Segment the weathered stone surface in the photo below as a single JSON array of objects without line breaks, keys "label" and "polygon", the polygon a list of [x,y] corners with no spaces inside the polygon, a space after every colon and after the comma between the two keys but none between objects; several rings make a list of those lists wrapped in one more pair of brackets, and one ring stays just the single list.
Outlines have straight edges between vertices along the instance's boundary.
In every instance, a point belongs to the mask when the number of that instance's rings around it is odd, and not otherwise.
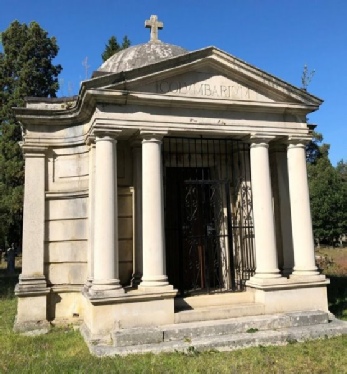
[{"label": "weathered stone surface", "polygon": [[137,329],[132,329],[116,331],[112,335],[113,344],[118,347],[138,345],[150,344],[163,343],[163,330],[156,328],[149,328],[151,329],[143,328],[139,328]]},{"label": "weathered stone surface", "polygon": [[188,51],[181,47],[161,42],[150,42],[130,47],[115,54],[103,63],[98,70],[99,72],[116,73],[129,70],[134,69],[155,63],[163,60],[181,55],[187,53]]},{"label": "weathered stone surface", "polygon": [[[242,318],[231,322],[231,326],[239,322],[239,326],[244,328],[248,327],[248,330],[237,329],[233,332],[227,331],[222,335],[223,330],[216,325],[216,334],[204,336],[202,333],[204,329],[203,325],[207,323],[201,322],[196,325],[196,330],[199,334],[192,336],[182,334],[180,339],[168,341],[138,345],[119,346],[115,346],[99,344],[88,344],[92,354],[99,356],[126,355],[136,353],[141,354],[149,352],[155,353],[179,351],[188,353],[192,351],[204,351],[214,349],[221,351],[230,351],[254,346],[283,345],[297,341],[299,342],[316,339],[327,338],[347,334],[347,323],[336,319],[334,319],[328,323],[310,324],[315,321],[317,317],[321,320],[322,312],[316,311],[311,311],[312,321],[307,320],[308,314],[306,313],[300,316],[298,314],[293,318],[301,318],[302,326],[293,326],[292,321],[289,315],[264,316],[259,318],[266,318],[268,323],[258,320],[263,327],[266,326],[265,330],[257,330],[254,326],[252,331]],[[88,342],[88,337],[83,330],[82,333]],[[229,321],[225,321],[219,326],[226,325]],[[311,323],[305,326],[305,321]],[[211,326],[216,322],[210,322]],[[273,320],[277,318],[277,323]],[[255,322],[255,320],[250,319],[250,321]]]},{"label": "weathered stone surface", "polygon": [[235,305],[231,307],[227,305],[213,307],[197,308],[193,310],[181,311],[175,314],[175,323],[183,323],[201,321],[210,320],[214,319],[217,320],[251,315],[254,316],[264,314],[264,305],[259,303],[245,303],[243,304]]}]

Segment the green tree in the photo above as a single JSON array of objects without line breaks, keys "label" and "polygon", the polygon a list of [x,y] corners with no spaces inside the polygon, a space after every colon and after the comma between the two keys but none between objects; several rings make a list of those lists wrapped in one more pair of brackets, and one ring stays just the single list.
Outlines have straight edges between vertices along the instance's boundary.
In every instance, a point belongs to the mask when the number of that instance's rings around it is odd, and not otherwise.
[{"label": "green tree", "polygon": [[347,184],[347,162],[343,161],[345,160],[340,160],[337,164],[336,168],[337,172],[338,172],[345,183]]},{"label": "green tree", "polygon": [[338,169],[332,166],[328,156],[329,146],[325,144],[319,148],[319,155],[313,163],[308,163],[308,176],[310,191],[311,207],[313,226],[314,237],[319,242],[324,241],[330,244],[338,241],[340,236],[347,232],[347,192],[346,183]]},{"label": "green tree", "polygon": [[131,42],[126,35],[123,38],[123,40],[121,45],[117,42],[117,38],[115,36],[111,36],[111,37],[108,42],[109,43],[105,45],[105,49],[103,53],[102,54],[102,58],[103,62],[104,62],[118,51],[128,48],[131,44]]},{"label": "green tree", "polygon": [[19,144],[22,139],[21,125],[15,120],[12,108],[24,105],[24,97],[28,96],[47,97],[56,97],[56,93],[59,87],[58,76],[62,69],[61,65],[54,65],[52,61],[56,56],[59,50],[55,37],[48,37],[47,32],[40,27],[36,22],[32,22],[28,25],[14,20],[6,30],[1,33],[2,47],[0,54],[0,228],[0,234],[3,241],[0,245],[5,245],[4,241],[18,241],[21,233],[22,221],[24,171],[24,164]]},{"label": "green tree", "polygon": [[323,140],[323,135],[320,133],[313,131],[312,136],[313,136],[311,141],[306,145],[306,161],[311,164],[315,163],[321,156],[329,152],[330,145],[325,143],[321,144]]}]

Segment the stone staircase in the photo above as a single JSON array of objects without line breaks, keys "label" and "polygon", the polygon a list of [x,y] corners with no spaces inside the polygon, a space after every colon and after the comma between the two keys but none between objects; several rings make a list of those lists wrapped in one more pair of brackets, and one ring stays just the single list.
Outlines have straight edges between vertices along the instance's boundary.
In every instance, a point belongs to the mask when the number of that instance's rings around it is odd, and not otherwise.
[{"label": "stone staircase", "polygon": [[[243,293],[238,297],[223,296],[211,298],[210,296],[185,299],[178,299],[175,305],[175,324],[153,327],[123,329],[112,332],[111,344],[90,342],[89,347],[91,352],[98,356],[153,352],[155,353],[176,351],[187,352],[209,350],[230,350],[259,345],[273,345],[286,344],[293,341],[300,341],[347,334],[347,322],[340,321],[332,317],[329,313],[315,310],[311,311],[303,311],[272,315],[264,315],[264,305],[252,302],[252,296]],[[88,335],[82,326],[81,331],[88,342]]]}]

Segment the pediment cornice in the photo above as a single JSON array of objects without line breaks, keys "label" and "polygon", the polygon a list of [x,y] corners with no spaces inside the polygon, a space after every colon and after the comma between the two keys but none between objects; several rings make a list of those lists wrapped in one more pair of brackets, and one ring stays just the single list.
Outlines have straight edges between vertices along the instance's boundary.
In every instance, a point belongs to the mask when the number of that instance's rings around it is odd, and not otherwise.
[{"label": "pediment cornice", "polygon": [[[68,126],[86,122],[91,118],[98,104],[106,104],[127,105],[132,104],[157,106],[206,108],[219,110],[248,111],[254,111],[274,113],[285,112],[300,114],[306,114],[317,110],[322,100],[259,69],[233,56],[214,47],[208,47],[203,49],[165,60],[151,65],[125,72],[100,76],[82,83],[79,95],[75,106],[64,110],[48,109],[49,104],[42,108],[15,108],[16,118],[25,125],[29,123]],[[185,80],[184,91],[165,90],[169,83],[181,78]],[[163,90],[156,91],[154,87],[159,82],[168,82]]]}]

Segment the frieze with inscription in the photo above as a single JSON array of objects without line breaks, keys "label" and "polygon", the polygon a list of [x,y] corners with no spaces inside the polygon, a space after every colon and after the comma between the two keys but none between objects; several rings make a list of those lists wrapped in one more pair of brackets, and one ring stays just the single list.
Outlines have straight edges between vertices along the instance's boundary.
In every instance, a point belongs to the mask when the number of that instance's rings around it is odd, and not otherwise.
[{"label": "frieze with inscription", "polygon": [[163,94],[171,93],[174,94],[190,96],[198,96],[216,98],[250,100],[269,100],[262,95],[251,89],[234,82],[228,81],[223,84],[215,84],[212,82],[205,82],[207,81],[192,83],[180,80],[174,81],[168,81],[164,80],[156,82],[156,93]]}]

